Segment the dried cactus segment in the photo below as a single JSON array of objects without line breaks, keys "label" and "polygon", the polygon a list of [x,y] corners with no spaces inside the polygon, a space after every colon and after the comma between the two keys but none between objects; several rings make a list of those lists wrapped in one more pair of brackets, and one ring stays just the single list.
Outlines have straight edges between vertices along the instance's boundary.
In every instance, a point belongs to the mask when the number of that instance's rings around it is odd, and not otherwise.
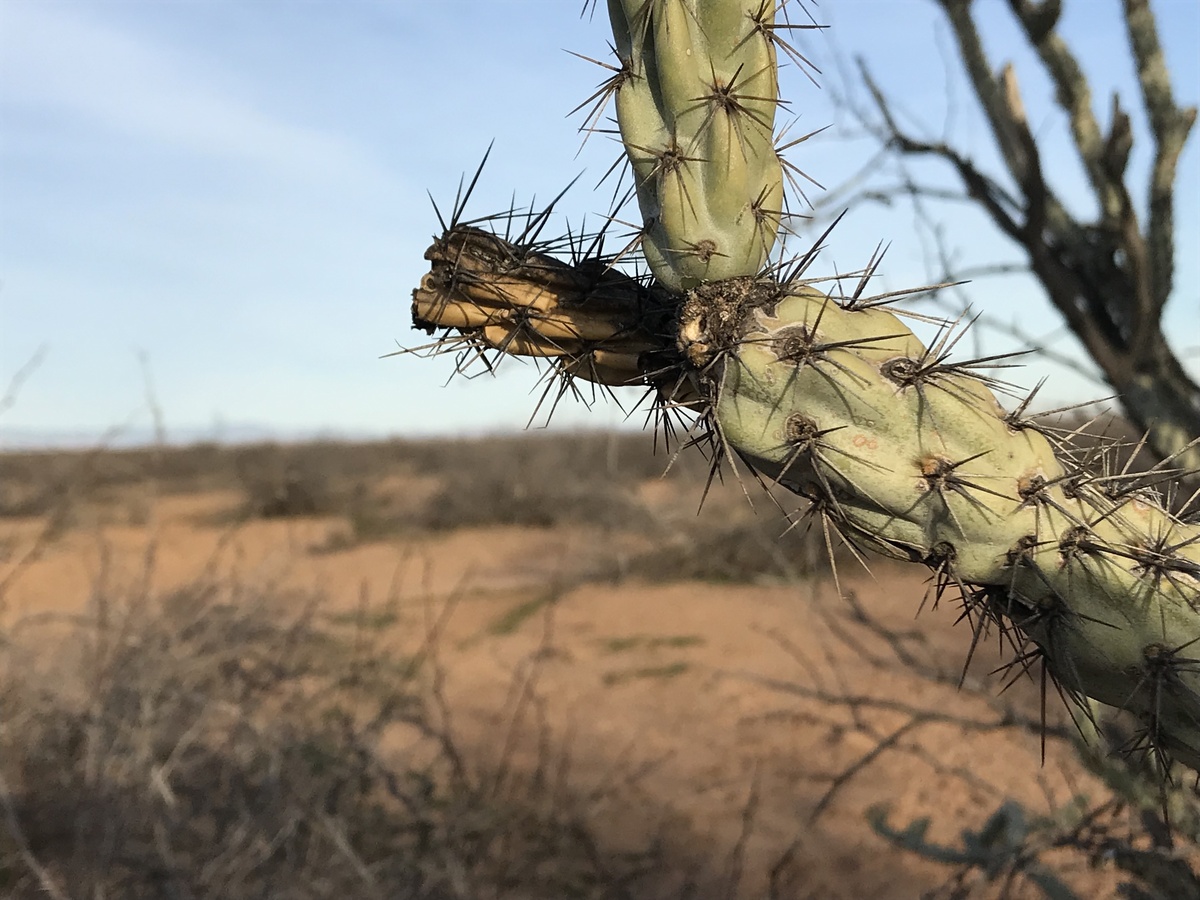
[{"label": "dried cactus segment", "polygon": [[526,248],[482,229],[467,225],[457,225],[438,238],[426,252],[425,258],[433,264],[419,290],[463,297],[481,305],[506,309],[525,308],[548,312],[556,310],[585,311],[590,315],[612,319],[636,321],[653,292],[639,281],[610,267],[602,260],[584,260],[568,263],[536,248]]},{"label": "dried cactus segment", "polygon": [[438,238],[425,254],[432,267],[413,294],[412,311],[414,325],[431,333],[437,329],[452,329],[456,335],[449,339],[457,346],[464,337],[482,347],[510,355],[564,360],[559,373],[613,386],[644,383],[639,357],[668,347],[666,303],[659,291],[614,269],[601,259],[582,259],[569,264],[535,248],[525,248],[472,225],[455,225]]},{"label": "dried cactus segment", "polygon": [[612,387],[645,385],[646,380],[640,361],[641,354],[627,353],[601,349],[597,349],[573,355],[563,360],[561,364],[561,374],[567,378],[580,377],[591,382]]},{"label": "dried cactus segment", "polygon": [[764,266],[775,241],[783,199],[783,174],[774,143],[774,123],[778,99],[774,31],[774,3],[752,0],[716,4],[697,0],[610,0],[609,9],[622,79],[613,83],[619,124],[644,223],[642,249],[653,274],[668,288],[680,293],[700,283],[756,274]]}]

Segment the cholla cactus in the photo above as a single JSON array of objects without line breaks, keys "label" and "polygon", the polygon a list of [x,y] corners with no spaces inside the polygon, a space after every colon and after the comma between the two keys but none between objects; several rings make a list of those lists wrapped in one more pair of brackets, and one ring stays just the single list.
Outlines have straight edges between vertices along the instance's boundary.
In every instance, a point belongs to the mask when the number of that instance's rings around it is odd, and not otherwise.
[{"label": "cholla cactus", "polygon": [[619,65],[599,96],[615,95],[621,132],[644,220],[640,241],[654,278],[622,276],[600,254],[573,252],[571,262],[556,261],[534,237],[543,219],[510,242],[454,220],[426,255],[434,265],[414,295],[414,322],[423,328],[450,328],[436,347],[548,357],[568,386],[576,375],[607,385],[649,384],[664,407],[688,406],[725,453],[810,500],[810,512],[852,544],[931,567],[939,593],[956,593],[978,636],[993,624],[1009,636],[1020,668],[1040,664],[1082,711],[1088,698],[1128,710],[1143,722],[1143,749],[1200,766],[1200,526],[1174,515],[1146,482],[1075,459],[1055,434],[1023,418],[1027,401],[1010,414],[997,403],[989,360],[952,363],[950,329],[928,349],[879,299],[830,295],[802,277],[806,262],[786,268],[769,262],[781,216],[783,171],[774,143],[777,48],[793,49],[779,37],[772,0],[609,0]]}]

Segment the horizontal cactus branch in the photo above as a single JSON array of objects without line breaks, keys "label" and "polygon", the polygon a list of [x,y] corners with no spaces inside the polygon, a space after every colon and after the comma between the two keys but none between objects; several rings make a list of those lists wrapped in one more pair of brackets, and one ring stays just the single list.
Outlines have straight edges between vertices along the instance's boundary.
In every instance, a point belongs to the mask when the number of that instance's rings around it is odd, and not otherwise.
[{"label": "horizontal cactus branch", "polygon": [[[594,345],[632,348],[614,351],[624,383],[654,381],[668,403],[675,385],[699,386],[701,420],[711,422],[720,443],[754,471],[812,501],[812,510],[853,546],[933,568],[940,592],[951,591],[980,631],[995,625],[1008,637],[1022,670],[1041,662],[1065,694],[1083,706],[1086,697],[1129,711],[1143,721],[1145,746],[1200,769],[1200,525],[1170,514],[1156,491],[1081,464],[1053,433],[1002,409],[981,366],[951,362],[926,348],[897,315],[868,300],[837,301],[809,284],[742,278],[706,284],[677,299],[674,326],[662,324],[662,299],[635,280],[608,272],[597,282],[596,265],[563,263],[538,254],[516,258],[502,241],[473,229],[449,234],[430,249],[434,267],[414,296],[423,323],[448,324],[431,318],[444,297],[461,298],[473,318],[461,329],[484,329],[486,341],[511,353],[551,354],[579,361],[589,343],[564,336],[592,321],[612,324],[607,336],[596,326]],[[486,336],[490,321],[512,326],[528,310],[555,311],[555,337],[532,338],[529,330],[506,346]],[[659,317],[657,329],[638,328],[638,316]],[[690,377],[663,377],[662,360]],[[597,310],[566,326],[592,298]]]},{"label": "horizontal cactus branch", "polygon": [[1051,434],[1002,410],[983,376],[970,365],[936,362],[907,326],[889,311],[869,305],[840,305],[818,291],[775,286],[776,302],[749,311],[711,389],[722,438],[757,470],[809,499],[852,544],[931,566],[982,622],[999,625],[1012,637],[1023,667],[1040,658],[1066,693],[1132,711],[1143,720],[1148,746],[1169,751],[1195,768],[1200,765],[1200,526],[1173,516],[1151,489],[1129,490],[1079,466]]}]

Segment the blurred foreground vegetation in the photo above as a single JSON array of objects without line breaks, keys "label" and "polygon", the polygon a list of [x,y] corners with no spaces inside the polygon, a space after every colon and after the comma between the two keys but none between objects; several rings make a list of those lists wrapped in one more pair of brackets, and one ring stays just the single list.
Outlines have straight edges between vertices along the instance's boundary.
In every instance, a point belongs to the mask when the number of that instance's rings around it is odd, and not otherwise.
[{"label": "blurred foreground vegetation", "polygon": [[[414,637],[394,615],[334,611],[321,591],[294,589],[210,573],[177,590],[116,583],[100,574],[73,614],[0,620],[0,896],[71,898],[573,898],[806,897],[794,844],[770,862],[765,895],[742,890],[744,837],[717,857],[693,838],[617,841],[597,823],[612,796],[582,791],[571,781],[565,749],[543,748],[534,764],[517,765],[506,747],[482,756],[457,732],[444,692],[438,620]],[[440,441],[331,442],[0,453],[0,616],[6,587],[28,558],[14,534],[30,532],[41,545],[113,525],[153,528],[154,498],[201,494],[223,497],[195,526],[234,530],[248,523],[286,519],[328,521],[328,538],[304,551],[317,555],[470,528],[589,529],[601,546],[597,564],[564,575],[555,591],[595,582],[810,583],[828,573],[826,536],[799,517],[792,529],[776,504],[793,501],[752,485],[711,483],[709,462],[693,448],[674,458],[643,434],[580,433]],[[1001,797],[957,847],[929,839],[926,822],[892,821],[883,805],[869,819],[880,839],[949,868],[935,897],[1077,897],[1061,869],[1064,852],[1088,869],[1118,866],[1129,875],[1127,898],[1200,896],[1192,869],[1200,820],[1190,783],[1161,784],[1136,754],[1127,758],[1081,759],[1079,771],[1100,772],[1108,791],[1039,816]],[[833,635],[856,655],[873,640],[884,650],[862,657],[869,670],[892,666],[996,705],[995,730],[1038,728],[1037,701],[1014,706],[991,685],[958,687],[957,666],[918,664],[919,631],[890,631],[852,601]],[[900,746],[876,731],[862,704],[896,711],[906,702],[837,695],[798,683],[781,687],[818,707],[850,709],[848,724],[879,743],[833,779],[827,799],[856,772]],[[695,635],[605,638],[605,653],[703,644]],[[606,676],[605,684],[675,678],[689,665],[676,659]],[[514,608],[490,633],[507,635],[547,606],[544,591]],[[1075,732],[1055,715],[1040,724],[1049,741],[1071,743]],[[538,730],[519,704],[507,713],[509,733]],[[744,813],[748,830],[756,799],[752,786]],[[915,724],[951,714],[916,712]],[[859,563],[834,547],[839,566]]]}]

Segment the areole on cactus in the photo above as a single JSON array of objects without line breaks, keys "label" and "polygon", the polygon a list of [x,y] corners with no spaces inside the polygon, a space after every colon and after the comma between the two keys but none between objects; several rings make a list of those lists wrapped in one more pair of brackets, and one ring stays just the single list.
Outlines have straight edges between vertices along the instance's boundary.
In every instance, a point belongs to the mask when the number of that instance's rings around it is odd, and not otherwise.
[{"label": "areole on cactus", "polygon": [[614,258],[573,249],[569,263],[549,255],[557,246],[536,239],[542,219],[511,241],[459,222],[461,208],[427,253],[432,269],[414,293],[414,324],[429,331],[446,329],[433,348],[481,356],[511,354],[546,358],[566,390],[577,376],[604,385],[647,384],[662,409],[688,409],[722,454],[810,500],[810,514],[851,544],[931,567],[938,592],[961,602],[977,639],[990,626],[1007,635],[1017,668],[1042,667],[1086,716],[1087,698],[1129,711],[1142,722],[1141,748],[1200,769],[1200,525],[1171,513],[1160,494],[1142,481],[1104,468],[1104,458],[1078,459],[1054,431],[1001,407],[992,390],[1005,387],[986,373],[997,360],[949,361],[955,338],[949,326],[928,349],[886,304],[895,299],[837,295],[804,276],[806,264],[784,267],[772,255],[782,217],[785,169],[776,148],[777,49],[792,55],[772,0],[608,0],[618,62],[599,96],[615,96],[618,121],[643,221],[639,242],[653,277],[635,278],[617,271]]}]

